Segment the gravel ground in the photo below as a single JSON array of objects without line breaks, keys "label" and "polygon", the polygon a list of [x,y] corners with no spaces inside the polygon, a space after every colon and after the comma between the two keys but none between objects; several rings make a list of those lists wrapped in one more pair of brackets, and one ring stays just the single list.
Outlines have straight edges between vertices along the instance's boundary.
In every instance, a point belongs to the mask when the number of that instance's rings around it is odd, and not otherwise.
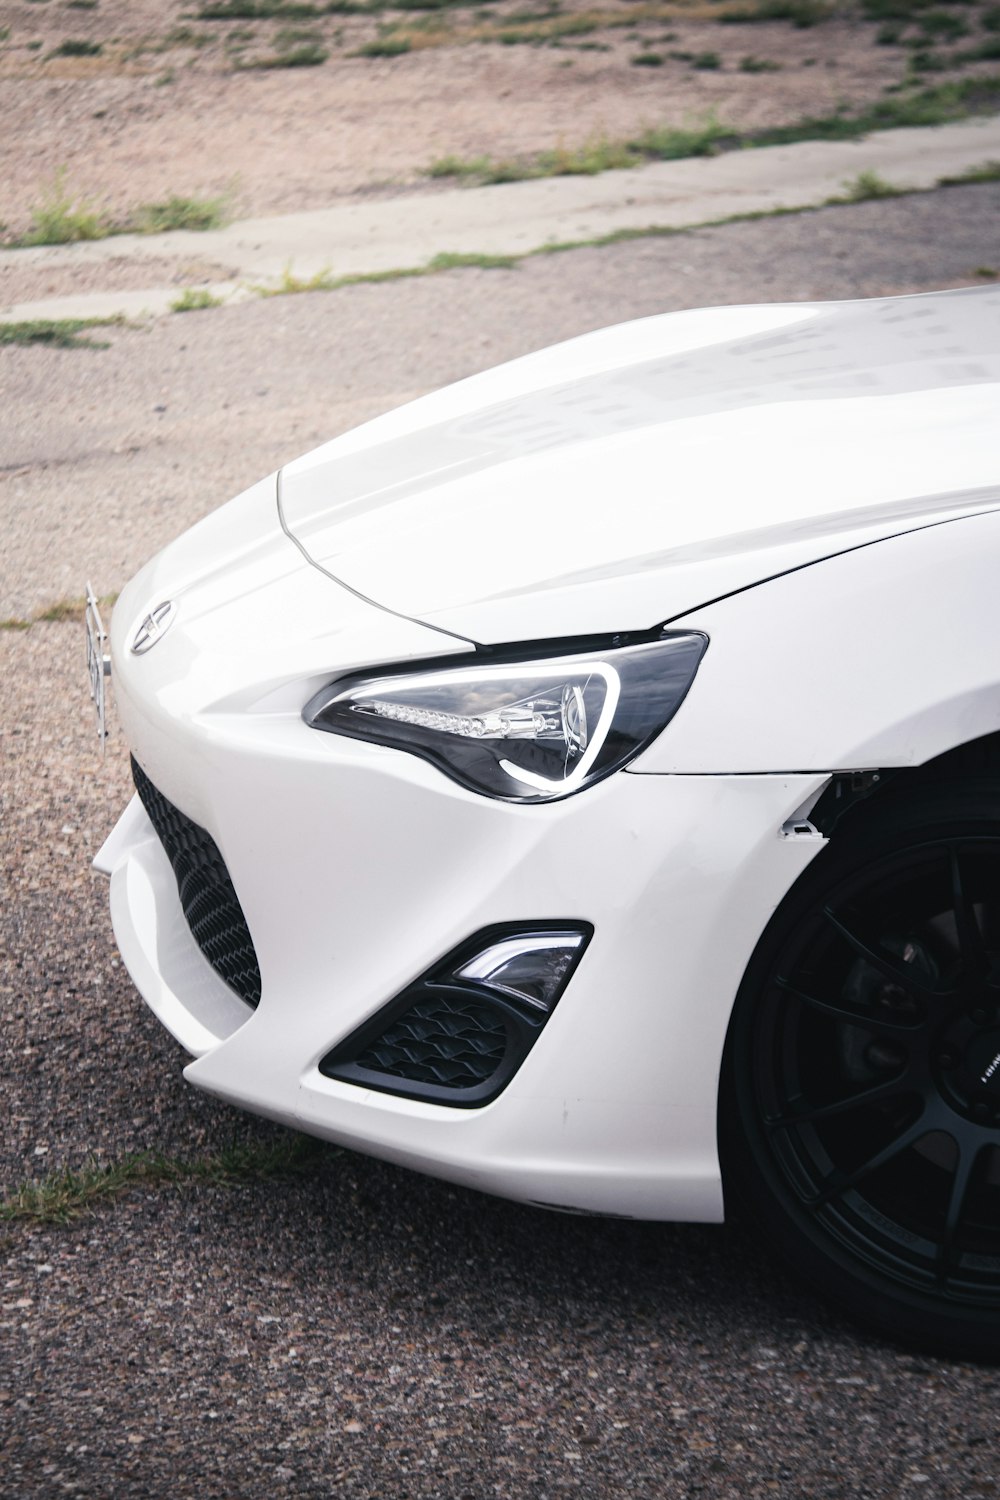
[{"label": "gravel ground", "polygon": [[[224,1185],[139,1187],[66,1225],[0,1222],[0,1495],[15,1497],[341,1495],[373,1497],[642,1496],[992,1497],[1000,1494],[996,1372],[903,1353],[861,1335],[789,1280],[740,1227],[648,1226],[541,1214],[321,1146],[293,1171]],[[512,273],[470,272],[166,319],[148,332],[112,331],[107,351],[2,350],[0,616],[26,613],[78,590],[88,567],[101,590],[113,589],[149,551],[229,492],[369,411],[543,342],[616,319],[699,302],[871,293],[955,283],[997,259],[997,184],[539,259]],[[180,1077],[183,1056],[138,1001],[113,949],[104,882],[86,867],[129,793],[124,746],[114,738],[103,765],[95,754],[76,623],[0,631],[0,825],[3,831],[0,919],[0,1042],[7,1126],[0,1132],[2,1194],[61,1170],[157,1149],[190,1163],[238,1144],[258,1153],[288,1136],[191,1090]]]},{"label": "gravel ground", "polygon": [[[719,25],[712,6],[579,0],[527,8],[521,0],[401,8],[362,6],[329,15],[317,4],[312,19],[291,28],[330,54],[323,66],[262,68],[254,65],[285,50],[288,16],[247,25],[245,17],[190,25],[202,8],[169,0],[103,0],[91,9],[4,0],[0,30],[0,131],[4,166],[0,234],[22,235],[61,170],[66,190],[120,220],[138,205],[174,195],[224,195],[240,216],[325,206],[338,197],[421,183],[431,162],[448,155],[505,159],[559,146],[574,149],[597,137],[625,138],[651,125],[692,125],[711,113],[746,130],[875,100],[906,77],[909,49],[877,44],[878,25],[851,3],[837,3],[819,26],[798,28],[787,19],[749,25]],[[990,0],[965,0],[961,24],[967,35],[954,44],[935,40],[932,82],[995,72],[995,64],[954,57],[980,40]],[[395,58],[356,55],[387,26],[405,31],[412,50]],[[531,38],[523,23],[547,15],[566,34]],[[92,56],[59,55],[66,43],[101,48]],[[644,52],[660,58],[657,67],[632,65]],[[747,56],[756,60],[759,72],[741,66]]]}]

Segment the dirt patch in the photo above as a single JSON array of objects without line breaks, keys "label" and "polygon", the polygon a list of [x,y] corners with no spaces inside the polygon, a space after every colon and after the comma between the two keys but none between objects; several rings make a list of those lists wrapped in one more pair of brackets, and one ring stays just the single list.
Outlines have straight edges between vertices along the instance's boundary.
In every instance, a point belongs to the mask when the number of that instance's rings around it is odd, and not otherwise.
[{"label": "dirt patch", "polygon": [[41,266],[17,260],[0,263],[0,308],[44,299],[96,292],[119,292],[158,287],[177,286],[179,296],[183,289],[203,287],[207,284],[235,279],[237,274],[233,267],[200,260],[178,264],[175,260],[150,257],[139,260],[122,257],[112,258],[90,265]]},{"label": "dirt patch", "polygon": [[[426,167],[440,156],[510,158],[603,135],[616,139],[655,125],[692,123],[711,114],[739,130],[769,126],[876,100],[901,83],[938,82],[991,68],[968,57],[998,35],[982,27],[988,0],[948,9],[960,36],[935,35],[916,8],[911,22],[879,23],[847,0],[830,7],[808,0],[784,8],[815,25],[784,20],[722,25],[735,0],[687,5],[641,0],[495,0],[474,6],[440,2],[440,9],[398,9],[358,0],[295,6],[308,16],[258,18],[275,4],[182,5],[173,0],[102,0],[93,9],[22,2],[5,6],[0,45],[0,137],[4,142],[4,197],[0,209],[8,241],[29,230],[31,210],[62,168],[67,189],[115,219],[168,194],[228,195],[239,216],[320,207],[345,196],[426,184]],[[357,56],[372,44],[410,48],[398,56]],[[296,57],[326,58],[316,65],[259,66]],[[208,19],[221,10],[245,12],[228,20]],[[887,9],[883,0],[863,0],[869,12]],[[760,11],[765,0],[750,0],[743,10]]]}]

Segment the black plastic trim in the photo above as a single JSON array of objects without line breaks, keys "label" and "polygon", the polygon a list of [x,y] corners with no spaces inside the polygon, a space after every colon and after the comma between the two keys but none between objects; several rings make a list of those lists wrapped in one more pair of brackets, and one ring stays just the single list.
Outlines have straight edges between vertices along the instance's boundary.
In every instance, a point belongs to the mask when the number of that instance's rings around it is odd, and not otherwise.
[{"label": "black plastic trim", "polygon": [[[454,1108],[478,1108],[492,1101],[504,1090],[527,1056],[573,976],[594,932],[592,924],[574,919],[495,924],[484,928],[445,956],[321,1058],[318,1070],[326,1077],[368,1089]],[[471,1087],[453,1087],[407,1078],[362,1066],[357,1061],[387,1030],[418,1003],[436,1000],[477,1003],[493,1012],[507,1033],[502,1062],[485,1080]],[[548,1013],[481,983],[455,978],[455,972],[472,958],[494,944],[514,937],[553,932],[578,932],[584,940]]]}]

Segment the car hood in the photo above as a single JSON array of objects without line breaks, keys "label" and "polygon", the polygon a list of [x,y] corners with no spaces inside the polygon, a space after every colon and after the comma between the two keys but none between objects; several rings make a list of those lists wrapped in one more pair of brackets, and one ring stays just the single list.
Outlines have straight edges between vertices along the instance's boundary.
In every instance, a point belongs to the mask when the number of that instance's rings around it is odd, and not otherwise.
[{"label": "car hood", "polygon": [[481,643],[649,628],[706,602],[846,549],[1000,505],[1000,292],[980,290],[846,303],[731,307],[665,315],[593,333],[480,374],[368,423],[287,466],[278,478],[281,524],[313,563],[359,594],[394,612]]}]

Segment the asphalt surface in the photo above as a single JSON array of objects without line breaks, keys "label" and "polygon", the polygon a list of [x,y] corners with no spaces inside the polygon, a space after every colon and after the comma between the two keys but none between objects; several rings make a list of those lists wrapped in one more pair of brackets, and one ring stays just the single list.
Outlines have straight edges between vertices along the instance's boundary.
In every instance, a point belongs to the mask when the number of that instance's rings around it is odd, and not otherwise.
[{"label": "asphalt surface", "polygon": [[[487,1198],[321,1146],[291,1171],[218,1185],[141,1185],[64,1225],[0,1220],[0,1496],[436,1497],[555,1496],[994,1496],[1000,1494],[999,1372],[901,1351],[857,1331],[757,1247],[750,1228],[644,1225],[551,1215]],[[168,318],[147,332],[111,330],[107,350],[6,349],[0,355],[4,423],[0,441],[0,618],[24,616],[79,592],[88,571],[101,592],[114,590],[154,548],[226,495],[369,412],[518,352],[609,321],[702,302],[872,294],[956,284],[999,262],[1000,185],[992,184],[540,259],[512,272],[467,272]],[[181,1080],[182,1054],[143,1008],[116,957],[103,882],[87,865],[129,795],[125,748],[117,737],[100,763],[86,699],[79,625],[69,622],[0,630],[0,931],[0,1065],[3,1077],[0,1192],[10,1201],[23,1183],[150,1149],[192,1164],[239,1144],[259,1154],[286,1134],[196,1093]]]}]

